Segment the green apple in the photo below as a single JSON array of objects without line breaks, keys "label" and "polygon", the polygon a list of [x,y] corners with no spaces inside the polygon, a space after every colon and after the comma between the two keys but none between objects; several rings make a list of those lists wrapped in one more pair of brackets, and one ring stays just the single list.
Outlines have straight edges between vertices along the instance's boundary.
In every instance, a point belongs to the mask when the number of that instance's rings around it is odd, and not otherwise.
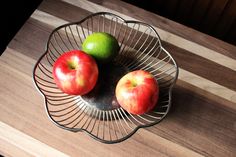
[{"label": "green apple", "polygon": [[103,32],[96,32],[92,34],[88,36],[87,36],[82,45],[82,47],[83,51],[92,56],[100,63],[107,63],[111,61],[118,53],[120,48],[118,42],[116,38],[110,34]]}]

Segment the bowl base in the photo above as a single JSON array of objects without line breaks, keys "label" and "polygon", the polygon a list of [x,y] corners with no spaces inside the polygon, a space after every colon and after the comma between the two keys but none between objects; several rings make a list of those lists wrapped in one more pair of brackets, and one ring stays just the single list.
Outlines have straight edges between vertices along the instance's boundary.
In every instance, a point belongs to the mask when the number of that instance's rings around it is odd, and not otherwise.
[{"label": "bowl base", "polygon": [[87,104],[100,110],[113,110],[119,108],[120,106],[117,101],[115,95],[115,91],[116,85],[122,76],[129,72],[128,68],[125,67],[121,65],[118,65],[114,63],[107,65],[103,65],[99,66],[99,76],[98,81],[96,84],[96,85],[92,91],[85,95],[81,96],[81,97]]}]

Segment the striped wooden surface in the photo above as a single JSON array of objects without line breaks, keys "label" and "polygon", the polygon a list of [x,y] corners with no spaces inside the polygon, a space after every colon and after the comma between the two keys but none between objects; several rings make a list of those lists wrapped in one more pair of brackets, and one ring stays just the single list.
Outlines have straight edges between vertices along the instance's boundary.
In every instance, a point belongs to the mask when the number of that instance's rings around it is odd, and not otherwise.
[{"label": "striped wooden surface", "polygon": [[[236,47],[228,44],[158,16],[132,6],[120,1],[111,0],[107,1],[65,0],[45,0],[32,15],[14,38],[0,59],[0,71],[1,73],[0,82],[0,154],[7,156],[182,156],[221,156],[234,157],[236,152]],[[44,108],[43,99],[34,86],[32,80],[32,69],[37,59],[41,56],[44,51],[46,42],[50,33],[55,27],[68,22],[80,20],[90,14],[99,11],[107,11],[115,13],[127,19],[140,20],[150,23],[156,28],[162,39],[164,47],[173,55],[180,67],[180,71],[179,78],[173,92],[173,106],[167,117],[160,124],[144,129],[140,129],[129,139],[121,143],[110,145],[100,143],[82,132],[74,133],[60,129],[50,122],[47,116]]]}]

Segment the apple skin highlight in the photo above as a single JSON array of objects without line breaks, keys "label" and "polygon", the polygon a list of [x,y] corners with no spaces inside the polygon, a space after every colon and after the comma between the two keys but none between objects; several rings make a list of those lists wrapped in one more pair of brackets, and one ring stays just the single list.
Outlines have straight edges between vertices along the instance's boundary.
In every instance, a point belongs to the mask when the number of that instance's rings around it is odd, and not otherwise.
[{"label": "apple skin highlight", "polygon": [[137,71],[130,72],[121,78],[118,83],[116,87],[116,92],[115,90],[117,100],[118,102],[121,106],[123,108],[130,113],[135,114],[141,115],[150,111],[155,107],[158,101],[159,95],[159,87],[157,82],[153,76],[148,72],[143,70],[135,70]]}]

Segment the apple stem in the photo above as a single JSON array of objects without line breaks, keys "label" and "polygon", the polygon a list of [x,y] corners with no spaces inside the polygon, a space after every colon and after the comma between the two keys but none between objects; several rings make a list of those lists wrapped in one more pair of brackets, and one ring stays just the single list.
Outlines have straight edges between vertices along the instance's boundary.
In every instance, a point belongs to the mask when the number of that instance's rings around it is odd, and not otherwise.
[{"label": "apple stem", "polygon": [[137,85],[137,81],[136,80],[132,80],[131,83],[133,87],[136,87]]},{"label": "apple stem", "polygon": [[72,61],[68,61],[68,64],[69,68],[73,70],[77,68],[77,64],[76,63]]}]

